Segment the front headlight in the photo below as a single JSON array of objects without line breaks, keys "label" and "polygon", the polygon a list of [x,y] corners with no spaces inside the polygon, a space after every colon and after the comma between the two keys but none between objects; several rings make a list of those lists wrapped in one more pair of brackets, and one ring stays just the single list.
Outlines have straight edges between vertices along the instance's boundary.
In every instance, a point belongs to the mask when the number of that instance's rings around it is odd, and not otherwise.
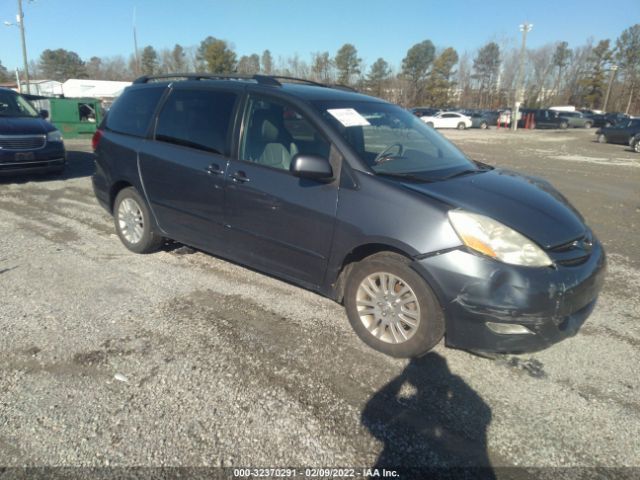
[{"label": "front headlight", "polygon": [[468,247],[483,254],[508,264],[532,267],[538,267],[551,266],[552,262],[545,252],[532,241],[510,228],[486,216],[458,210],[453,210],[448,213],[450,221],[463,243]]},{"label": "front headlight", "polygon": [[47,134],[47,141],[50,142],[59,142],[63,141],[62,133],[58,130],[53,130]]}]

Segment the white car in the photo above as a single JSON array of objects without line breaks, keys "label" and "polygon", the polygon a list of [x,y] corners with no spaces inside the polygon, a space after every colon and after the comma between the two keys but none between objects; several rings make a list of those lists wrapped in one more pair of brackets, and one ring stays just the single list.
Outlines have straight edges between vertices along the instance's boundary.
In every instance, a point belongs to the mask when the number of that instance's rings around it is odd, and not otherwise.
[{"label": "white car", "polygon": [[468,116],[455,112],[441,112],[433,116],[425,116],[421,117],[422,121],[436,129],[441,128],[456,128],[462,130],[471,127],[472,121]]}]

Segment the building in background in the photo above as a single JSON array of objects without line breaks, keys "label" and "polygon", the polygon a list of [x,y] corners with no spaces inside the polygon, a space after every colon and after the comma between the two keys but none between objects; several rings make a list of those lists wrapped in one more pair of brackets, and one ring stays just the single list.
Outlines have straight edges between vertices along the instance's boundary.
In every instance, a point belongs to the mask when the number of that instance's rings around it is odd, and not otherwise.
[{"label": "building in background", "polygon": [[131,84],[131,82],[94,80],[88,79],[69,79],[62,84],[62,91],[65,98],[97,98],[106,101],[113,100],[121,93],[123,89]]},{"label": "building in background", "polygon": [[[62,81],[48,80],[44,80],[31,80],[29,84],[23,83],[20,86],[20,93],[25,94],[28,92],[32,95],[51,97],[59,97],[63,95]],[[28,84],[29,90],[27,87]]]}]

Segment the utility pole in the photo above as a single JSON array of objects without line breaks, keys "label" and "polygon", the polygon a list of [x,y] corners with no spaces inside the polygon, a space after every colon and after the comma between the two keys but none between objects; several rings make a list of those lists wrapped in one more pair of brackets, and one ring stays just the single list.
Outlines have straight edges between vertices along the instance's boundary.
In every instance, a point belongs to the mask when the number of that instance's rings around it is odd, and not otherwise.
[{"label": "utility pole", "polygon": [[607,112],[607,107],[609,99],[613,81],[618,67],[617,65],[612,65],[610,69],[611,72],[607,90],[604,102],[604,106],[603,107],[604,112]]},{"label": "utility pole", "polygon": [[21,35],[22,50],[23,60],[23,65],[25,74],[25,78],[27,89],[27,94],[30,94],[30,84],[28,67],[27,54],[25,35],[24,22],[24,18],[22,6],[22,0],[17,0],[18,4],[18,9],[17,22],[20,29]]},{"label": "utility pole", "polygon": [[515,91],[514,106],[511,117],[511,129],[515,132],[517,129],[518,117],[520,106],[524,99],[524,88],[523,84],[524,64],[526,53],[526,41],[527,33],[531,31],[534,25],[526,22],[519,26],[519,28],[522,33],[522,43],[520,52],[519,65]]},{"label": "utility pole", "polygon": [[136,72],[135,70],[135,75],[138,76],[140,75],[140,66],[138,54],[137,36],[136,31],[136,13],[137,7],[134,6],[133,17],[133,30],[134,50],[135,66]]}]

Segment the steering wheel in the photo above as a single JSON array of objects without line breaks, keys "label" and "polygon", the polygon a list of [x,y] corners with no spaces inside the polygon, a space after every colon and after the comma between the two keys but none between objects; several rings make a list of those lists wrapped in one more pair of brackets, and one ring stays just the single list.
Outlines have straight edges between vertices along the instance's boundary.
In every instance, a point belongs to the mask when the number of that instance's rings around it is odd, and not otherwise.
[{"label": "steering wheel", "polygon": [[[403,155],[404,149],[403,145],[399,143],[393,143],[387,147],[376,156],[373,163],[377,164],[381,163],[390,157],[399,157]],[[398,152],[394,155],[390,155],[391,151],[395,148],[397,148]]]}]

